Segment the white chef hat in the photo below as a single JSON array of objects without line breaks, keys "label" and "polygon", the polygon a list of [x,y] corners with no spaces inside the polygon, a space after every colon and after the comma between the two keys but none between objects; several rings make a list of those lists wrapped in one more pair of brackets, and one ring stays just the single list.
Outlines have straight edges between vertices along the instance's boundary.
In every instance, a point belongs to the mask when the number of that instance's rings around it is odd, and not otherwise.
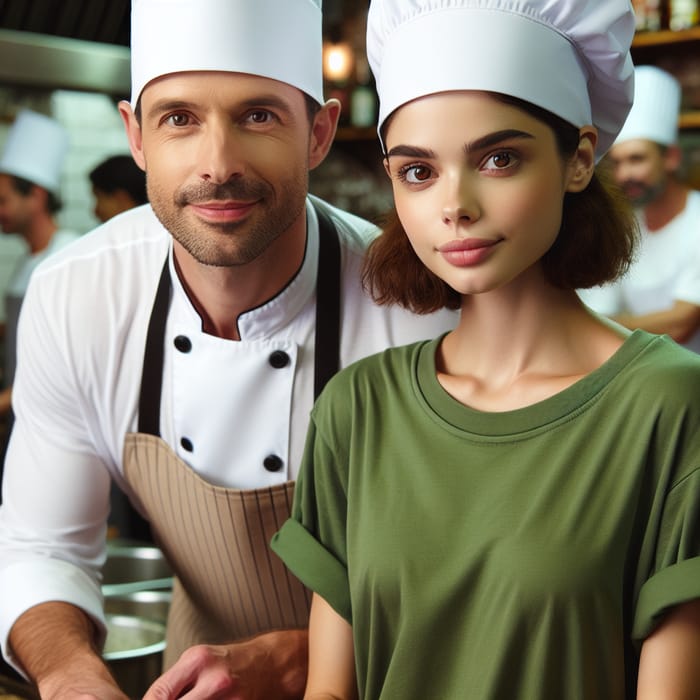
[{"label": "white chef hat", "polygon": [[48,116],[26,109],[19,111],[9,131],[0,162],[0,173],[21,177],[55,194],[59,191],[60,179],[69,143],[68,133],[61,124]]},{"label": "white chef hat", "polygon": [[379,127],[397,107],[418,97],[437,92],[470,89],[497,92],[525,100],[549,111],[578,127],[591,123],[599,130],[598,159],[608,149],[621,127],[630,108],[633,86],[633,67],[629,51],[635,28],[635,17],[629,0],[371,0],[368,18],[367,51],[380,99]]},{"label": "white chef hat", "polygon": [[271,78],[294,86],[323,104],[322,55],[322,23],[321,0],[132,0],[131,25],[131,76],[132,84],[131,103],[134,108],[142,90],[151,80],[167,74],[188,71],[226,71],[246,73]]},{"label": "white chef hat", "polygon": [[647,139],[663,145],[671,145],[677,142],[681,97],[681,85],[672,75],[661,69],[654,66],[644,65],[635,68],[635,82],[634,101],[626,121],[615,143],[633,139]]}]

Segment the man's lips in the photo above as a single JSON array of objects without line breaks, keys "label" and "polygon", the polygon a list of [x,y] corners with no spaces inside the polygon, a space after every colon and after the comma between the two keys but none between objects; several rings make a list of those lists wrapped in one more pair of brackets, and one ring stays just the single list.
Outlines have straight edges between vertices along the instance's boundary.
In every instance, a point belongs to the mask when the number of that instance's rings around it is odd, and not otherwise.
[{"label": "man's lips", "polygon": [[197,202],[189,202],[187,206],[201,218],[217,221],[235,221],[244,218],[257,203],[254,201],[250,202],[213,200],[215,201]]}]

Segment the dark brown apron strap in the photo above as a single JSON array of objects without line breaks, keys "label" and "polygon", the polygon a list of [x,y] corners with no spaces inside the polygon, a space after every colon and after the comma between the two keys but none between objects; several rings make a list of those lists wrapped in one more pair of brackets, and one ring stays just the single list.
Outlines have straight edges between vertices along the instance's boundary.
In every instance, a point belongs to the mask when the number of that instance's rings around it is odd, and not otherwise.
[{"label": "dark brown apron strap", "polygon": [[[338,371],[340,358],[340,295],[341,261],[340,245],[336,228],[322,205],[313,204],[319,220],[319,254],[317,274],[317,303],[316,314],[314,376],[314,397],[318,396],[328,380]],[[139,407],[138,432],[160,437],[160,411],[166,322],[170,300],[171,284],[168,261],[166,257],[158,286],[148,328],[144,356]]]}]

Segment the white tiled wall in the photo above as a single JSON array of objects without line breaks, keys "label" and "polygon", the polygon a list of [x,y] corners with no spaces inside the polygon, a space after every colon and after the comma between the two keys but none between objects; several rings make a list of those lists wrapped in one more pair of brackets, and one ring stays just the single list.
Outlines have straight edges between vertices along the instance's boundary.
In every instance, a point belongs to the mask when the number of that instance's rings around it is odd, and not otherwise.
[{"label": "white tiled wall", "polygon": [[123,125],[114,101],[106,95],[67,91],[55,91],[51,97],[51,114],[69,130],[70,147],[66,160],[61,188],[63,207],[58,217],[61,226],[83,233],[93,228],[99,223],[93,213],[94,204],[88,174],[92,168],[108,156],[130,152]]}]

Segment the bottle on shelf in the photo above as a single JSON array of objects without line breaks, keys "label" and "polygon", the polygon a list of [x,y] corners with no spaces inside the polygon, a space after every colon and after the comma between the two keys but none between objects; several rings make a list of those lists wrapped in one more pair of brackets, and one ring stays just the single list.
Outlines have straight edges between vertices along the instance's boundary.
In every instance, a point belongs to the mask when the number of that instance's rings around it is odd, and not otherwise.
[{"label": "bottle on shelf", "polygon": [[672,30],[681,30],[690,28],[696,25],[700,22],[700,0],[669,0],[669,28]]}]

